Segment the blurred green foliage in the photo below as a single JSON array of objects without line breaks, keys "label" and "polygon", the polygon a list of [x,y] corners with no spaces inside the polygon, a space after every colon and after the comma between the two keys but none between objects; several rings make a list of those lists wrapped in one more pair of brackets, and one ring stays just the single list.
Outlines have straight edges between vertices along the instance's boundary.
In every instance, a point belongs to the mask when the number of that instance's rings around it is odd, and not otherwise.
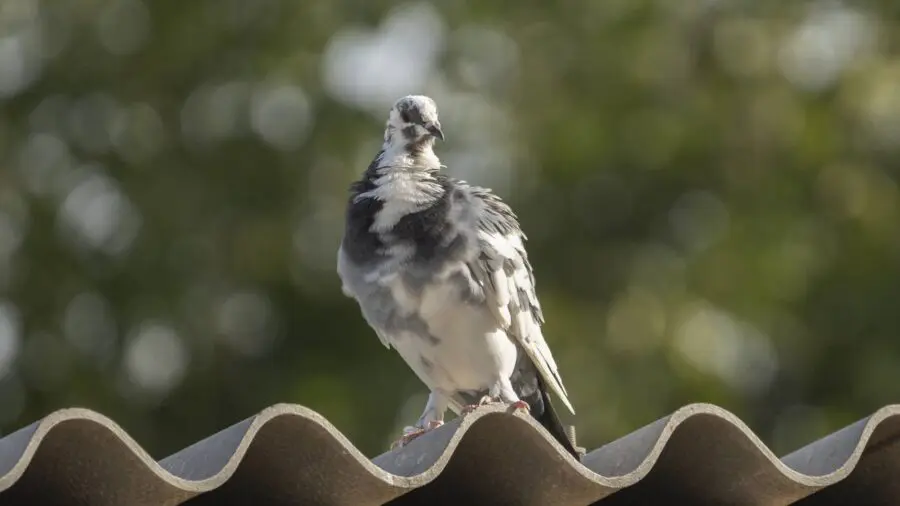
[{"label": "blurred green foliage", "polygon": [[0,4],[0,426],[8,433],[58,408],[76,405],[97,409],[115,420],[159,458],[277,402],[301,403],[323,414],[368,455],[380,453],[421,410],[427,392],[396,354],[383,349],[351,300],[342,296],[334,267],[347,185],[364,169],[380,143],[384,117],[393,99],[410,92],[432,94],[440,105],[448,142],[437,148],[450,173],[493,188],[513,205],[523,221],[548,323],[545,329],[576,407],[580,444],[592,448],[632,431],[689,402],[712,401],[738,414],[779,453],[788,452],[900,398],[900,196],[897,185],[900,144],[900,13],[892,2],[790,2],[723,0],[502,1],[417,3],[261,0],[16,0]]}]

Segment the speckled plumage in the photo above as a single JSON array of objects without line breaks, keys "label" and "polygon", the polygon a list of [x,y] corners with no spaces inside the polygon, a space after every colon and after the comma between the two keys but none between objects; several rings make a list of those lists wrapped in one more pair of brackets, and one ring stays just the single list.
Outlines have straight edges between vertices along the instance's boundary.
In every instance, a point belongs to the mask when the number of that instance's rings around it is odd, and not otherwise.
[{"label": "speckled plumage", "polygon": [[386,347],[394,348],[432,392],[417,427],[441,421],[448,406],[457,413],[486,394],[509,404],[523,399],[533,415],[575,456],[575,452],[549,402],[548,390],[552,390],[574,414],[555,362],[541,332],[543,317],[536,293],[533,273],[524,246],[525,237],[512,210],[491,191],[448,177],[439,171],[440,163],[432,148],[435,137],[443,138],[434,102],[426,96],[413,96],[401,98],[392,109],[385,130],[384,145],[359,181],[353,183],[347,209],[345,234],[338,255],[338,270],[345,294],[356,299],[364,317]]}]

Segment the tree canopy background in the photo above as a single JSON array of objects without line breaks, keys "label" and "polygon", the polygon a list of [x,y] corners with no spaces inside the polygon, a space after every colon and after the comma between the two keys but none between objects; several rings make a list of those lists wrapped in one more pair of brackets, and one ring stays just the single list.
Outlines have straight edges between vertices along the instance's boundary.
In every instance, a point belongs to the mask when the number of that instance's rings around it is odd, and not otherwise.
[{"label": "tree canopy background", "polygon": [[7,433],[59,408],[78,405],[98,410],[117,421],[155,456],[162,457],[277,402],[301,403],[323,414],[368,455],[380,453],[421,411],[427,392],[395,352],[384,350],[350,298],[342,297],[335,267],[348,184],[363,171],[379,146],[390,103],[406,93],[427,93],[437,100],[448,141],[436,149],[452,175],[492,188],[515,207],[522,221],[547,320],[545,330],[575,405],[581,445],[596,447],[695,401],[715,402],[740,416],[778,453],[788,452],[900,398],[900,196],[897,185],[900,149],[900,8],[891,1],[606,0],[437,2],[255,0],[8,0],[0,4],[0,427]]}]

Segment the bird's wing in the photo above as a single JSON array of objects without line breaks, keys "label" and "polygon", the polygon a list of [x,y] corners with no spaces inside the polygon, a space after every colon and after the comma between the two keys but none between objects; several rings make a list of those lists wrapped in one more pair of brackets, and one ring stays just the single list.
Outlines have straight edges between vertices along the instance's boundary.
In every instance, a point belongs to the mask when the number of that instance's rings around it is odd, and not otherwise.
[{"label": "bird's wing", "polygon": [[534,275],[524,246],[525,237],[511,208],[486,188],[469,187],[477,212],[473,214],[477,222],[478,256],[468,263],[473,276],[483,288],[487,305],[509,336],[515,339],[533,361],[543,379],[564,403],[571,413],[575,414],[551,351],[542,334],[541,326],[544,322],[541,308],[536,295]]},{"label": "bird's wing", "polygon": [[357,301],[360,307],[363,317],[374,331],[383,345],[387,348],[391,348],[390,340],[385,331],[379,317],[384,312],[384,308],[368,308],[360,298],[366,296],[366,291],[373,292],[374,285],[366,281],[366,272],[360,267],[352,263],[347,257],[342,245],[337,254],[337,272],[341,281],[341,289],[343,294]]}]

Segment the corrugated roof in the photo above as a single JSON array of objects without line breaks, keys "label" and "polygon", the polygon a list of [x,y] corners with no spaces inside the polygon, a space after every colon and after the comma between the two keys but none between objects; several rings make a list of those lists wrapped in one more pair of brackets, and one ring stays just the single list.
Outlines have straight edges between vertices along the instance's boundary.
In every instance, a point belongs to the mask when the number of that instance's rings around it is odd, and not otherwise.
[{"label": "corrugated roof", "polygon": [[112,420],[88,410],[74,408],[58,411],[0,440],[0,505],[245,505],[426,505],[477,504],[506,505],[645,505],[649,504],[858,505],[897,504],[900,499],[900,406],[890,406],[779,460],[735,415],[713,405],[692,404],[627,436],[586,454],[580,465],[527,416],[505,413],[498,407],[486,407],[417,439],[405,448],[368,459],[322,416],[302,406],[279,404],[157,462]]}]

